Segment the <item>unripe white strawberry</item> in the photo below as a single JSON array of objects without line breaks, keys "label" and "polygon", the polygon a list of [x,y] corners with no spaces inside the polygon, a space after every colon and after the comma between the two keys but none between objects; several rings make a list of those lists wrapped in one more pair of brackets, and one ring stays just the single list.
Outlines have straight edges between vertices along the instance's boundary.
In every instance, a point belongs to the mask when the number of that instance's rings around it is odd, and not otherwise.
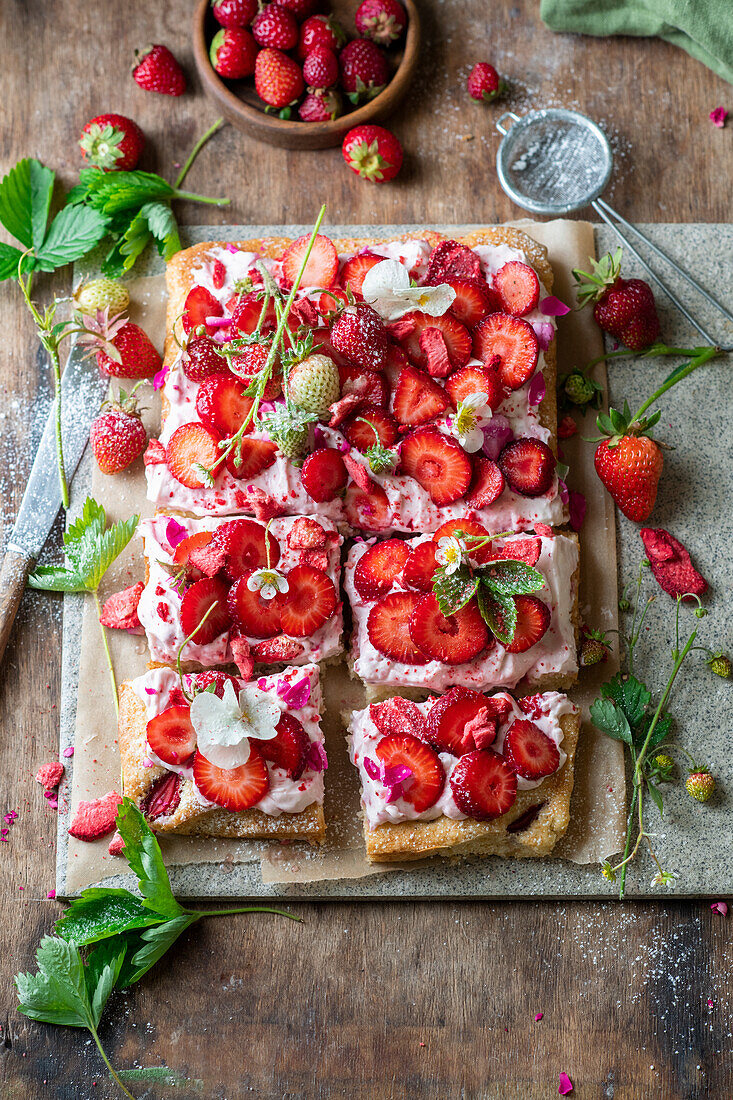
[{"label": "unripe white strawberry", "polygon": [[313,354],[301,362],[297,363],[290,368],[288,380],[289,395],[294,404],[305,411],[324,417],[328,412],[329,406],[340,397],[340,384],[338,368],[331,358],[322,354]]},{"label": "unripe white strawberry", "polygon": [[73,298],[75,308],[84,314],[94,315],[96,311],[108,308],[110,316],[117,314],[126,310],[130,301],[129,293],[125,284],[118,280],[102,276],[82,284],[77,288]]}]

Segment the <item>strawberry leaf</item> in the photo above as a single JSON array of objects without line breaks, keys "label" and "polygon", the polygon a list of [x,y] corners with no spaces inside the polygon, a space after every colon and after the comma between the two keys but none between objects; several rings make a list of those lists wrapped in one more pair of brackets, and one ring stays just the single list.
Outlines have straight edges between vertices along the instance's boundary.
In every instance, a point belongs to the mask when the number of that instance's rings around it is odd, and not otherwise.
[{"label": "strawberry leaf", "polygon": [[89,204],[95,209],[108,216],[129,210],[136,210],[146,203],[171,198],[174,194],[174,188],[161,177],[151,173],[137,172],[96,173],[94,178],[90,179],[86,197]]},{"label": "strawberry leaf", "polygon": [[433,588],[441,613],[446,616],[454,614],[468,603],[475,594],[478,588],[478,578],[471,576],[467,567],[463,566],[451,574],[447,574],[444,566],[436,570],[433,581]]},{"label": "strawberry leaf", "polygon": [[504,645],[510,644],[514,637],[517,620],[516,604],[513,598],[499,591],[492,591],[482,584],[478,590],[477,599],[479,610],[484,620],[498,641]]},{"label": "strawberry leaf", "polygon": [[162,916],[157,916],[144,906],[142,900],[127,890],[101,887],[85,889],[78,898],[73,899],[63,917],[56,922],[55,930],[62,939],[84,945],[94,943],[123,932],[145,928],[167,919]]},{"label": "strawberry leaf", "polygon": [[10,234],[27,249],[33,247],[33,230],[31,200],[31,160],[27,158],[22,160],[12,168],[0,182],[0,221]]},{"label": "strawberry leaf", "polygon": [[181,247],[176,219],[169,205],[163,202],[146,203],[140,210],[140,214],[145,218],[150,231],[156,239],[158,250],[167,263]]},{"label": "strawberry leaf", "polygon": [[119,521],[106,529],[106,514],[104,508],[91,498],[87,498],[80,517],[71,525],[63,538],[67,562],[62,566],[39,566],[29,578],[28,583],[33,588],[55,591],[79,592],[96,590],[105,572],[126,546],[134,535],[140,516],[134,516],[125,521]]},{"label": "strawberry leaf", "polygon": [[[9,278],[15,278],[18,273],[18,269],[21,258],[23,254],[20,249],[0,241],[0,281]],[[34,260],[32,255],[27,255],[23,263],[23,271],[26,273],[34,268]]]},{"label": "strawberry leaf", "polygon": [[36,248],[36,260],[38,268],[48,272],[80,258],[88,252],[100,241],[107,231],[107,220],[98,212],[83,206],[70,206],[62,209],[52,221],[47,235],[41,246]]},{"label": "strawberry leaf", "polygon": [[634,743],[632,733],[626,715],[622,709],[609,699],[596,699],[590,707],[591,719],[596,727],[613,739],[622,741],[630,746]]},{"label": "strawberry leaf", "polygon": [[120,988],[126,988],[140,979],[168,950],[183,932],[199,919],[199,914],[192,912],[181,912],[180,916],[168,920],[163,924],[149,928],[140,935],[142,944],[131,958],[120,976]]},{"label": "strawberry leaf", "polygon": [[55,173],[36,160],[30,160],[30,205],[32,240],[33,246],[37,256],[44,241],[53,191]]},{"label": "strawberry leaf", "polygon": [[544,576],[538,571],[525,563],[510,559],[489,562],[481,571],[481,583],[489,588],[494,596],[499,594],[508,596],[533,593],[543,588],[545,584]]},{"label": "strawberry leaf", "polygon": [[36,954],[38,974],[22,973],[16,975],[15,982],[20,1001],[17,1009],[29,1018],[42,1022],[82,1028],[93,1026],[92,1007],[85,978],[83,962],[77,945],[54,937],[47,936],[42,939]]},{"label": "strawberry leaf", "polygon": [[84,972],[85,981],[91,1004],[91,1013],[95,1029],[98,1025],[105,1005],[116,985],[127,950],[127,946],[124,940],[106,940],[98,946],[88,955]]},{"label": "strawberry leaf", "polygon": [[609,699],[621,708],[625,715],[631,728],[634,729],[639,726],[643,719],[648,705],[651,699],[651,694],[643,683],[633,676],[624,677],[618,672],[612,679],[601,686],[601,693],[604,698]]},{"label": "strawberry leaf", "polygon": [[116,825],[125,843],[125,854],[132,870],[138,878],[139,889],[144,899],[143,906],[167,918],[178,918],[184,911],[172,894],[168,876],[158,842],[144,817],[132,801],[126,797],[118,813]]}]

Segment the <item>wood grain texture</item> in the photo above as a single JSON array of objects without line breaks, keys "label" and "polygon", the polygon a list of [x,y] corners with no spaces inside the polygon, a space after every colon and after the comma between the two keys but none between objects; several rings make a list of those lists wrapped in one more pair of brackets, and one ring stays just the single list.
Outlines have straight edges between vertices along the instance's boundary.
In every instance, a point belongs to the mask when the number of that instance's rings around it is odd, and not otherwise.
[{"label": "wood grain texture", "polygon": [[[570,1073],[578,1100],[722,1100],[733,1095],[730,1010],[733,952],[728,923],[704,902],[541,904],[526,902],[294,904],[306,924],[295,926],[265,915],[206,922],[183,937],[175,951],[136,988],[114,1001],[101,1035],[116,1065],[165,1063],[204,1083],[174,1092],[180,1098],[283,1100],[413,1100],[540,1100],[557,1096],[558,1071]],[[462,85],[472,61],[487,56],[511,79],[518,108],[563,102],[586,111],[608,127],[618,156],[610,198],[624,215],[639,221],[724,221],[730,218],[731,134],[708,123],[711,107],[731,101],[731,89],[687,56],[665,43],[626,39],[603,41],[551,35],[540,25],[536,0],[490,5],[482,0],[421,0],[425,51],[416,85],[393,122],[407,152],[405,169],[393,186],[366,186],[341,165],[340,151],[290,153],[256,144],[230,128],[218,135],[186,181],[191,189],[234,198],[224,211],[182,204],[179,217],[187,222],[309,222],[325,199],[333,222],[498,222],[518,214],[495,183],[493,120],[500,111],[469,103]],[[4,48],[2,173],[22,155],[39,154],[70,183],[79,165],[75,139],[85,119],[110,108],[137,118],[150,142],[142,166],[172,176],[196,137],[214,119],[192,66],[189,32],[193,1],[98,0],[93,16],[81,0],[7,0],[0,8]],[[36,944],[60,910],[46,895],[54,879],[55,819],[32,776],[57,751],[61,599],[49,593],[26,593],[0,674],[0,809],[20,812],[0,853],[0,887],[4,917],[0,969],[0,1097],[15,1100],[111,1100],[118,1095],[106,1080],[100,1061],[79,1033],[32,1024],[15,1013],[12,974],[31,967]],[[15,287],[0,284],[0,379],[3,389],[0,483],[5,530],[17,510],[49,400],[49,374]],[[133,48],[147,41],[167,43],[187,66],[191,89],[181,100],[146,94],[128,77]],[[36,280],[38,296],[68,292],[68,276]],[[59,554],[59,525],[48,544]]]}]

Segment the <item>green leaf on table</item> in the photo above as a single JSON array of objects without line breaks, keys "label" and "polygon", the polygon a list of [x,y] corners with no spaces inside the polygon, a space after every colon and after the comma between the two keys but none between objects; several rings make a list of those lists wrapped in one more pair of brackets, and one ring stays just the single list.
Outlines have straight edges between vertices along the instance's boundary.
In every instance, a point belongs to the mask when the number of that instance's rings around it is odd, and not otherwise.
[{"label": "green leaf on table", "polygon": [[111,278],[118,278],[131,268],[153,238],[148,227],[146,219],[138,212],[127,224],[112,246],[101,264],[102,273]]},{"label": "green leaf on table", "polygon": [[89,953],[84,973],[94,1026],[98,1026],[104,1007],[116,984],[125,958],[127,948],[124,940],[106,940]]},{"label": "green leaf on table", "polygon": [[481,583],[477,595],[478,605],[480,613],[494,635],[502,644],[507,645],[513,640],[517,621],[517,611],[514,599],[498,591],[493,591]]},{"label": "green leaf on table", "polygon": [[610,699],[603,698],[594,700],[590,708],[590,715],[595,727],[613,739],[622,741],[630,746],[633,744],[632,733],[626,716],[623,710]]},{"label": "green leaf on table", "polygon": [[10,234],[27,249],[33,247],[33,227],[31,203],[31,159],[25,158],[16,164],[0,181],[0,221]]},{"label": "green leaf on table", "polygon": [[136,952],[125,964],[119,978],[119,988],[126,988],[140,979],[169,949],[182,933],[199,919],[199,914],[182,912],[180,916],[174,917],[164,923],[147,929],[140,936],[142,943]]},{"label": "green leaf on table", "polygon": [[617,673],[612,679],[601,686],[601,693],[606,699],[610,699],[619,706],[625,715],[631,728],[636,728],[643,719],[646,709],[651,699],[651,695],[646,686],[633,676],[627,676]]},{"label": "green leaf on table", "polygon": [[661,815],[663,815],[663,797],[661,792],[655,783],[648,779],[646,781],[647,788]]},{"label": "green leaf on table", "polygon": [[86,199],[93,208],[108,216],[129,210],[136,210],[146,203],[173,197],[175,192],[173,187],[159,176],[151,173],[136,171],[134,172],[121,172],[99,173],[89,180]]},{"label": "green leaf on table", "polygon": [[151,202],[141,207],[140,214],[146,219],[149,230],[155,236],[159,252],[167,263],[175,253],[180,250],[181,246],[177,222],[170,206],[164,202]]},{"label": "green leaf on table", "polygon": [[140,517],[136,515],[124,521],[118,521],[106,529],[106,514],[104,508],[92,498],[86,498],[81,515],[69,528],[63,537],[67,563],[62,566],[40,566],[29,577],[28,583],[33,588],[56,591],[96,591],[105,572],[133,537]]},{"label": "green leaf on table", "polygon": [[20,1001],[18,1008],[21,1013],[37,1021],[74,1027],[89,1027],[92,1020],[92,1009],[85,978],[83,962],[77,945],[47,935],[40,943],[36,956],[39,973],[20,973],[14,978]]},{"label": "green leaf on table", "polygon": [[151,1067],[140,1067],[117,1071],[118,1078],[125,1083],[131,1083],[152,1081],[158,1084],[173,1087],[184,1087],[189,1091],[202,1092],[205,1083],[200,1079],[192,1079],[165,1066],[155,1066]]},{"label": "green leaf on table", "polygon": [[41,245],[36,247],[36,256],[37,266],[45,271],[50,272],[68,263],[78,260],[93,248],[107,232],[107,219],[97,211],[84,206],[67,206],[58,213],[51,223],[47,236]]},{"label": "green leaf on table", "polygon": [[446,616],[454,614],[468,603],[475,594],[478,587],[478,578],[471,575],[467,567],[463,566],[449,575],[444,566],[435,571],[433,582],[433,588],[441,613]]},{"label": "green leaf on table", "polygon": [[528,594],[538,591],[544,587],[545,583],[544,577],[540,572],[523,562],[507,559],[508,560],[491,561],[481,569],[481,582],[491,590],[493,594],[513,595]]},{"label": "green leaf on table", "polygon": [[55,929],[58,935],[68,941],[72,940],[80,945],[90,944],[134,929],[143,929],[167,919],[152,912],[139,897],[124,889],[94,887],[84,890],[79,897],[72,900],[63,917],[56,922]]},{"label": "green leaf on table", "polygon": [[36,255],[44,242],[53,192],[55,173],[36,160],[30,160],[30,202],[32,243]]},{"label": "green leaf on table", "polygon": [[173,895],[158,841],[144,817],[135,804],[126,797],[118,812],[116,824],[125,844],[125,854],[131,869],[137,875],[140,891],[144,899],[143,906],[166,918],[178,918],[184,911]]},{"label": "green leaf on table", "polygon": [[[18,273],[18,268],[23,253],[20,249],[0,241],[0,280],[4,280],[8,278],[15,278]],[[27,272],[33,269],[35,265],[33,255],[27,255],[23,264],[23,271]]]}]

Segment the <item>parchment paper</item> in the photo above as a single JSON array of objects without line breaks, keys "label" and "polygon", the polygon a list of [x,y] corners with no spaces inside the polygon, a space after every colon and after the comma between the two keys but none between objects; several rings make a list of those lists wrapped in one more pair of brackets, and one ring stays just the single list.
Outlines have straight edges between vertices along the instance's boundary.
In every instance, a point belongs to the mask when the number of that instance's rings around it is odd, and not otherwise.
[{"label": "parchment paper", "polygon": [[[280,845],[222,839],[164,838],[161,843],[168,867],[216,863],[230,870],[233,864],[260,862],[261,883],[286,893],[291,885],[343,880],[351,880],[391,872],[395,894],[400,894],[400,883],[420,865],[376,867],[367,864],[363,853],[357,777],[347,758],[341,709],[364,706],[363,688],[349,678],[344,664],[324,670],[326,711],[324,724],[329,760],[326,787],[327,843],[317,850],[301,844]],[[570,828],[553,855],[581,864],[594,863],[620,848],[624,829],[625,793],[623,757],[620,745],[601,735],[585,720],[577,756]],[[71,802],[72,815],[81,799],[94,798],[120,786],[114,705],[93,601],[85,602],[81,629]],[[592,414],[574,439],[561,442],[565,460],[570,466],[569,485],[587,496],[587,517],[581,534],[581,612],[588,625],[611,629],[617,627],[617,582],[614,510],[592,469],[592,449],[580,441],[595,431]],[[594,253],[593,227],[586,222],[559,221],[544,223],[516,222],[547,247],[555,273],[555,294],[570,305],[573,301],[570,271]],[[59,892],[70,893],[121,873],[125,868],[107,852],[108,839],[88,844],[69,837],[65,861],[60,861]],[[104,505],[111,519],[152,514],[152,505],[145,500],[145,482],[141,460],[123,474],[108,478],[93,467],[91,494]],[[588,311],[571,313],[559,320],[559,373],[602,352],[601,336]],[[130,279],[131,311],[161,350],[164,336],[165,291],[163,273]],[[147,663],[145,638],[108,631],[118,682],[142,674]],[[136,538],[105,577],[101,598],[143,578],[141,544]],[[615,667],[615,661],[581,673],[581,684],[569,694],[584,710]],[[151,395],[145,421],[154,435],[159,422],[159,397]],[[209,875],[195,892],[214,896],[232,891],[215,886],[219,875]],[[462,863],[444,864],[445,874],[456,877],[455,895],[463,893],[459,882]],[[276,232],[272,227],[246,227],[240,235],[257,237]],[[388,236],[411,227],[383,228],[378,235]],[[599,366],[595,376],[605,389],[605,369]],[[330,230],[336,236],[345,234],[351,227]],[[75,493],[75,505],[80,506],[85,494]],[[212,238],[222,233],[220,228],[212,228]]]}]

